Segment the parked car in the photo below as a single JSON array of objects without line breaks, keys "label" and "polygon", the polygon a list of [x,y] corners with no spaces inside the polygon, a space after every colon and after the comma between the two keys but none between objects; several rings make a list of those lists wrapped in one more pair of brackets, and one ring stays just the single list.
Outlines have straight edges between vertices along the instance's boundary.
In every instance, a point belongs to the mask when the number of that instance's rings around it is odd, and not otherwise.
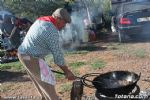
[{"label": "parked car", "polygon": [[134,0],[111,0],[112,12],[115,13],[118,8],[118,6],[119,6],[124,3],[131,2]]},{"label": "parked car", "polygon": [[150,26],[150,2],[129,2],[127,3],[123,3],[117,7],[116,11],[113,17],[112,16],[111,24],[111,28],[113,32],[117,32],[118,34],[119,43],[120,42],[126,42],[130,39],[131,39],[135,36],[139,34],[149,34],[150,32],[149,30]]}]

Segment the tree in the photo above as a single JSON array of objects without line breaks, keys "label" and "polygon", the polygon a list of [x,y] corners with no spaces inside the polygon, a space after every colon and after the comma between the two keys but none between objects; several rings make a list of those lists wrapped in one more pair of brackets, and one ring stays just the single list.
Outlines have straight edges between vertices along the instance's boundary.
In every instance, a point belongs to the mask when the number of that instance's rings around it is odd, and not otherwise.
[{"label": "tree", "polygon": [[3,3],[3,5],[5,9],[10,11],[16,15],[16,16],[21,17],[26,17],[32,20],[36,20],[34,19],[36,18],[43,15],[51,15],[53,11],[59,7],[63,7],[63,6],[65,2],[64,0],[6,0],[8,1],[4,0]]}]

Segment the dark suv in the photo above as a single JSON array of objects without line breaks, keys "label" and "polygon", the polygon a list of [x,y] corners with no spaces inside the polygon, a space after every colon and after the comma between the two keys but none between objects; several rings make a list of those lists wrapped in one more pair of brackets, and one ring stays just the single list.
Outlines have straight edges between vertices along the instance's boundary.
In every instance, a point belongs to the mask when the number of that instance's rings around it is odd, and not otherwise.
[{"label": "dark suv", "polygon": [[138,35],[143,36],[149,36],[150,34],[149,30],[150,26],[150,2],[147,1],[145,2],[134,1],[134,2],[123,3],[118,6],[115,13],[114,14],[113,18],[112,16],[112,20],[111,24],[112,22],[111,28],[113,32],[117,32],[118,34],[118,38],[120,42],[127,42],[128,40],[133,38]]}]

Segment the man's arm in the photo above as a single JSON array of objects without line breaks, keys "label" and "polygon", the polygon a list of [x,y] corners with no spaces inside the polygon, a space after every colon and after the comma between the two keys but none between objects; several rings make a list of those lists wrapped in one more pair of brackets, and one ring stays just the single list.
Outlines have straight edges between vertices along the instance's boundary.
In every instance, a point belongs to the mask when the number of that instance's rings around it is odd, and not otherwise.
[{"label": "man's arm", "polygon": [[18,26],[14,26],[14,28],[13,28],[9,37],[10,38],[15,34],[17,27]]},{"label": "man's arm", "polygon": [[[74,80],[75,78],[75,77],[72,72],[67,68],[69,67],[65,65],[64,56],[62,49],[59,42],[59,37],[58,33],[54,32],[50,33],[47,33],[50,35],[46,37],[48,38],[45,38],[47,43],[48,47],[50,50],[52,54],[54,59],[54,63],[60,67],[60,69],[62,69],[64,71],[65,75],[68,80]],[[52,29],[50,29],[50,32],[51,32]]]}]

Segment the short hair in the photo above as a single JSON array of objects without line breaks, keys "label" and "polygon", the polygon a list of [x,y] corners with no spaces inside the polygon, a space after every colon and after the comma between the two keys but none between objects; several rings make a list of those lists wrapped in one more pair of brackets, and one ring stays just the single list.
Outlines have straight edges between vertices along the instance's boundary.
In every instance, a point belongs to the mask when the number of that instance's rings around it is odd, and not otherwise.
[{"label": "short hair", "polygon": [[59,17],[65,20],[66,23],[71,23],[71,17],[69,13],[68,13],[66,9],[62,8],[59,8],[55,10],[52,15],[53,16]]}]

